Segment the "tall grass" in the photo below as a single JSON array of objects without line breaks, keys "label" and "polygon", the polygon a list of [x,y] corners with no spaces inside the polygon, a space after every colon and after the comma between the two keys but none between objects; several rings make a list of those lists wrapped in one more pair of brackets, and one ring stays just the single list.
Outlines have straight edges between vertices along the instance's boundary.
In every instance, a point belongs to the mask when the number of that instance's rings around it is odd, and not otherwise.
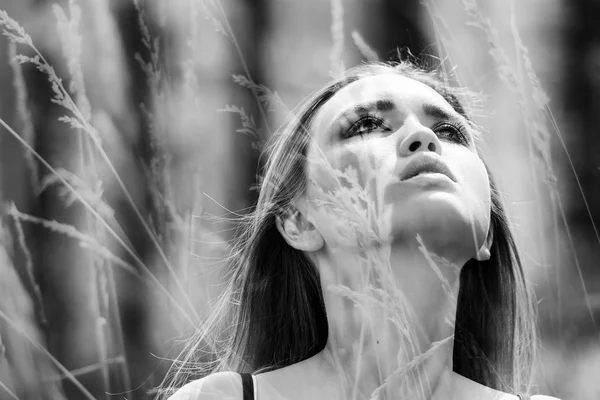
[{"label": "tall grass", "polygon": [[[118,181],[145,228],[149,232],[165,262],[167,269],[172,268],[156,238],[156,232],[152,232],[131,197],[102,147],[99,134],[91,124],[91,107],[86,95],[81,66],[81,37],[79,33],[79,25],[81,12],[76,1],[70,1],[69,6],[69,18],[57,4],[54,8],[71,78],[70,91],[66,90],[61,80],[19,24],[5,13],[0,13],[0,22],[4,28],[3,33],[13,43],[27,46],[34,52],[34,56],[15,55],[15,59],[21,64],[29,63],[45,74],[51,84],[54,97],[50,100],[65,109],[67,114],[59,118],[73,129],[78,138],[80,167],[76,173],[53,167],[34,150],[26,139],[27,135],[18,135],[4,120],[0,122],[28,151],[29,156],[33,156],[51,172],[41,181],[35,183],[43,190],[54,184],[63,185],[66,190],[58,190],[67,206],[77,201],[82,203],[88,211],[79,228],[22,214],[13,207],[10,212],[18,223],[22,221],[33,222],[76,239],[85,247],[91,249],[93,268],[92,280],[88,282],[90,300],[95,314],[95,347],[100,357],[97,366],[101,371],[103,392],[110,393],[109,354],[116,352],[121,368],[122,389],[127,393],[130,389],[129,375],[122,335],[122,330],[116,296],[115,285],[112,268],[118,266],[126,268],[129,272],[139,276],[139,271],[145,271],[172,302],[185,318],[190,320],[195,313],[193,306],[185,311],[173,297],[147,268],[135,252],[114,229],[118,224],[114,218],[114,212],[102,198],[102,183],[99,179],[96,167],[97,162],[106,162]],[[102,244],[106,241],[106,234],[110,234],[136,261],[136,268],[123,260]],[[86,396],[94,397],[64,368],[53,357],[52,359]],[[24,90],[22,83],[16,85],[20,89],[20,113],[26,117]],[[173,271],[174,281],[179,282]],[[23,245],[22,235],[18,235]],[[25,125],[28,135],[29,126]],[[21,81],[17,74],[17,82]]]},{"label": "tall grass", "polygon": [[[0,290],[2,294],[2,301],[0,305],[0,372],[2,379],[0,383],[0,398],[19,399],[17,393],[31,398],[41,398],[45,394],[46,398],[60,399],[64,398],[60,384],[43,380],[52,378],[54,360],[46,351],[44,338],[39,329],[38,321],[43,321],[43,310],[42,305],[37,298],[33,301],[28,296],[27,286],[37,286],[29,268],[20,275],[12,261],[12,242],[7,225],[7,217],[2,211],[0,221]],[[73,376],[69,375],[65,377],[69,379]]]}]

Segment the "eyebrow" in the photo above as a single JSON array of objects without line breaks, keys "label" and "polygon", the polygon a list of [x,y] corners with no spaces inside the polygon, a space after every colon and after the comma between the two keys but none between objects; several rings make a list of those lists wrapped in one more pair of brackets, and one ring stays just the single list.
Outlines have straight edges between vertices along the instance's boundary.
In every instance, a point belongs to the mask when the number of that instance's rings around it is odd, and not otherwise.
[{"label": "eyebrow", "polygon": [[438,106],[431,104],[423,104],[422,108],[424,113],[428,116],[438,119],[444,119],[453,120],[460,119],[457,116],[443,109]]},{"label": "eyebrow", "polygon": [[354,115],[358,114],[359,115],[367,113],[370,110],[375,109],[379,111],[390,111],[396,109],[396,105],[392,100],[388,99],[379,99],[377,100],[363,103],[356,105],[340,114],[336,119],[337,120]]}]

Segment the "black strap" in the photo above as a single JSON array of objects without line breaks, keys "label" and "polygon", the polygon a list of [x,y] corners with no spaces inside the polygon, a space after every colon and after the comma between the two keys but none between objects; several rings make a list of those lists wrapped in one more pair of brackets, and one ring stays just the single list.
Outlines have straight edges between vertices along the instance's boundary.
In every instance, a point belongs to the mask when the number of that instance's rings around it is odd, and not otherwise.
[{"label": "black strap", "polygon": [[253,380],[251,374],[247,373],[241,373],[243,392],[243,400],[254,400],[254,395]]},{"label": "black strap", "polygon": [[530,400],[530,396],[527,394],[517,394],[517,395],[519,398],[519,400]]}]

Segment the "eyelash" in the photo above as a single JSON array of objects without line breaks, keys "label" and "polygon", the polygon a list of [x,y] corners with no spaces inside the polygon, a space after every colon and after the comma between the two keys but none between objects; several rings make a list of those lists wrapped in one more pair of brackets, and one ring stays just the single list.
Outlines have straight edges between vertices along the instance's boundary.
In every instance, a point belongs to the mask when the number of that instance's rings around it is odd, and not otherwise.
[{"label": "eyelash", "polygon": [[[365,115],[351,125],[342,135],[342,139],[347,139],[353,137],[357,135],[362,135],[373,131],[381,128],[382,127],[387,131],[392,130],[385,124],[384,120],[374,115]],[[366,122],[373,122],[378,124],[378,128],[360,131],[360,126]]]},{"label": "eyelash", "polygon": [[[358,135],[362,136],[364,134],[374,131],[383,127],[385,132],[391,130],[385,123],[383,119],[374,115],[370,114],[362,117],[351,125],[346,131],[342,133],[342,139],[348,139]],[[447,138],[452,141],[460,144],[466,146],[470,144],[467,133],[465,133],[466,129],[462,124],[456,125],[446,122],[442,122],[433,127],[432,130],[437,134],[440,139]],[[373,122],[379,125],[377,128],[363,131],[360,131],[360,126],[366,122]],[[445,135],[441,135],[440,132],[448,132],[451,134]]]},{"label": "eyelash", "polygon": [[469,146],[469,140],[466,138],[469,137],[465,133],[465,127],[461,125],[456,126],[456,125],[444,122],[435,126],[432,130],[441,138],[444,138],[439,133],[445,131],[451,134],[446,136],[450,140],[458,143],[465,146]]}]

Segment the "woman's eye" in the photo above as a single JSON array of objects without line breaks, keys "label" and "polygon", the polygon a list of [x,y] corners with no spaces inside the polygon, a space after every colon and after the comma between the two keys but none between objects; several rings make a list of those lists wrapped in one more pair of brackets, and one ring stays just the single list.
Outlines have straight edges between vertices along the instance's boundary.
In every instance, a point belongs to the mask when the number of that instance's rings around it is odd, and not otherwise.
[{"label": "woman's eye", "polygon": [[434,132],[442,139],[447,139],[460,144],[467,146],[469,145],[469,141],[467,139],[462,127],[460,128],[455,126],[451,124],[444,123],[434,128]]},{"label": "woman's eye", "polygon": [[378,130],[382,130],[386,131],[391,129],[385,124],[383,119],[377,117],[371,116],[365,116],[357,121],[343,134],[343,138],[347,138],[352,137],[357,135],[361,135]]}]

